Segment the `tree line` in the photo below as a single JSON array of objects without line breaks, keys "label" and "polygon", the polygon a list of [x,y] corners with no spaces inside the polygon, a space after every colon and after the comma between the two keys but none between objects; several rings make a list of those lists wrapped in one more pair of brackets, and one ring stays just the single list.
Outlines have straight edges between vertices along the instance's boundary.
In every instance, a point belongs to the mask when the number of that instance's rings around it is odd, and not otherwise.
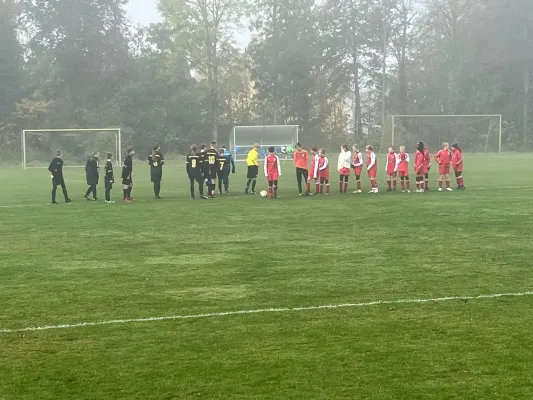
[{"label": "tree line", "polygon": [[[530,80],[533,63],[533,1],[521,0],[158,0],[162,23],[134,27],[125,15],[125,0],[0,0],[0,155],[5,162],[19,160],[21,129],[64,127],[73,128],[122,127],[125,144],[147,149],[157,142],[170,152],[184,153],[191,142],[206,141],[213,137],[226,144],[232,125],[298,124],[305,142],[336,146],[344,141],[368,141],[377,146],[390,144],[390,118],[381,119],[383,114],[503,114],[503,150],[530,150],[533,143]],[[479,128],[466,125],[415,125],[410,119],[399,121],[395,130],[412,142],[419,130],[448,129],[471,145],[474,151],[488,150],[482,144],[495,126]],[[251,31],[252,41],[244,50],[235,44],[235,31],[244,25]]]}]

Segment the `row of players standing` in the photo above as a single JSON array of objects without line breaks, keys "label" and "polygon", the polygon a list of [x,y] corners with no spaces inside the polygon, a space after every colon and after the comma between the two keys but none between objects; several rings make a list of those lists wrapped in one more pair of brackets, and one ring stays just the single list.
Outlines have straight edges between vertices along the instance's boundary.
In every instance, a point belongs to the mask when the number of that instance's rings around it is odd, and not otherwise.
[{"label": "row of players standing", "polygon": [[[85,200],[98,200],[97,193],[97,189],[100,179],[100,156],[99,152],[94,152],[92,156],[88,159],[85,167],[86,179],[88,188],[84,196]],[[64,163],[62,157],[62,152],[58,150],[54,158],[49,165],[48,170],[51,174],[52,182],[52,204],[57,204],[56,197],[57,187],[61,186],[66,203],[70,203],[73,201],[69,198],[63,174],[63,169]],[[159,146],[156,144],[148,158],[150,169],[151,180],[153,184],[155,198],[160,199],[161,184],[163,172],[164,158]],[[133,156],[135,152],[133,148],[128,148],[124,160],[121,174],[123,191],[123,200],[128,203],[136,200],[131,196],[133,185]],[[113,166],[112,153],[106,153],[107,160],[104,169],[105,173],[104,177],[105,189],[105,203],[110,204],[115,203],[111,199],[111,191],[115,182]]]},{"label": "row of players standing", "polygon": [[[156,199],[162,199],[160,195],[163,172],[163,167],[165,162],[164,157],[160,150],[160,145],[155,145],[147,160],[150,167],[150,175],[153,186],[154,194]],[[135,200],[132,196],[133,182],[133,156],[136,152],[131,147],[127,149],[122,168],[121,174],[123,193],[123,201],[129,203]],[[86,172],[86,181],[89,186],[84,196],[86,200],[98,200],[97,195],[97,186],[99,182],[100,171],[99,170],[99,153],[95,152],[92,158],[88,160],[85,170]],[[106,158],[104,182],[105,186],[105,203],[110,204],[115,203],[111,199],[111,191],[115,182],[112,158],[112,153],[106,153]]]},{"label": "row of players standing", "polygon": [[[218,179],[219,194],[224,194],[229,195],[230,173],[235,174],[235,164],[230,152],[224,146],[218,150],[216,141],[212,141],[208,149],[206,144],[201,144],[199,150],[196,145],[192,145],[189,154],[186,159],[186,169],[190,182],[190,191],[191,199],[195,199],[195,185],[198,184],[200,199],[206,199],[215,197],[216,184]],[[207,190],[207,197],[204,191],[204,182]]]},{"label": "row of players standing", "polygon": [[[377,182],[378,168],[377,158],[371,145],[366,146],[366,163],[358,145],[353,145],[353,155],[348,149],[348,145],[342,145],[338,160],[337,169],[339,173],[339,190],[341,194],[347,193],[349,177],[353,168],[356,179],[357,190],[352,193],[362,193],[361,182],[361,177],[364,167],[368,174],[371,186],[370,193],[378,193],[378,186]],[[303,196],[302,187],[302,179],[306,180],[306,188],[305,195],[311,195],[311,182],[315,181],[315,194],[329,194],[330,190],[329,175],[329,164],[325,150],[314,147],[311,151],[312,157],[310,170],[308,170],[309,158],[307,151],[298,142],[294,156],[294,163],[296,167],[296,172],[299,194]],[[462,152],[458,144],[454,143],[451,151],[448,143],[443,143],[442,149],[433,157],[439,166],[439,191],[443,191],[443,184],[445,183],[447,191],[453,191],[450,186],[450,176],[451,166],[454,170],[457,182],[457,190],[464,190],[463,169],[463,161]],[[387,156],[386,172],[388,192],[397,191],[397,177],[400,177],[402,192],[410,191],[409,165],[410,159],[409,155],[405,150],[405,146],[401,146],[398,154],[392,146]],[[431,168],[431,155],[422,142],[418,142],[415,156],[414,167],[416,178],[416,192],[422,192],[429,191],[429,172]]]}]

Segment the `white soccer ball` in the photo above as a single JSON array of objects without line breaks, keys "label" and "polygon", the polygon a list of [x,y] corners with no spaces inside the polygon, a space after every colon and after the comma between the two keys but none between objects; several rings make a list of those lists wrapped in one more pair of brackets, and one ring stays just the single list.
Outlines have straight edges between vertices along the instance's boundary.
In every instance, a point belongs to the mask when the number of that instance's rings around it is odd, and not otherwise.
[{"label": "white soccer ball", "polygon": [[260,192],[260,196],[263,198],[266,198],[268,194],[269,193],[265,190],[263,190]]}]

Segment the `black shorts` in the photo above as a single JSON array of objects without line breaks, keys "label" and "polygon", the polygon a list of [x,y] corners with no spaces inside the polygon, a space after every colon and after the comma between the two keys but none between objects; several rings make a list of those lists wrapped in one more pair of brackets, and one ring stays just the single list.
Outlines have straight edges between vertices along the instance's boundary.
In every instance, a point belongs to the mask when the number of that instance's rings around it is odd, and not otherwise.
[{"label": "black shorts", "polygon": [[259,167],[257,166],[248,166],[247,174],[247,178],[250,179],[254,179],[258,177],[259,169]]},{"label": "black shorts", "polygon": [[123,178],[122,181],[122,185],[127,186],[133,185],[131,184],[133,183],[131,178],[127,179],[129,178]]},{"label": "black shorts", "polygon": [[54,177],[52,180],[52,183],[56,185],[60,185],[58,186],[64,185],[64,178],[62,177],[57,177],[59,178]]},{"label": "black shorts", "polygon": [[202,175],[189,175],[189,180],[190,178],[191,183],[195,181],[201,184],[203,183]]}]

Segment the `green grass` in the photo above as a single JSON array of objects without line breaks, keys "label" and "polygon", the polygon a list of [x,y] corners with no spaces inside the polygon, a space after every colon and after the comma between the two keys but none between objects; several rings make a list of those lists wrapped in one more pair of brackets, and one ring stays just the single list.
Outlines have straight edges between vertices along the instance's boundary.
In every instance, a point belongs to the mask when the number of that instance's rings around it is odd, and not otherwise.
[{"label": "green grass", "polygon": [[[164,172],[163,201],[153,201],[147,165],[135,166],[135,204],[85,203],[83,169],[66,170],[66,182],[74,204],[49,206],[50,181],[46,170],[0,169],[0,330],[58,324],[231,311],[407,299],[519,292],[533,290],[532,155],[466,155],[465,192],[416,194],[338,195],[333,184],[331,197],[296,197],[294,169],[286,164],[277,202],[243,195],[244,165],[231,177],[234,195],[204,202],[188,200],[188,185],[181,165],[168,165]],[[0,400],[47,399],[441,399],[530,399],[533,392],[533,296],[400,304],[106,325],[19,333],[0,333]],[[116,201],[122,196],[118,184],[113,193]],[[432,171],[432,187],[436,187],[436,174]]]}]

